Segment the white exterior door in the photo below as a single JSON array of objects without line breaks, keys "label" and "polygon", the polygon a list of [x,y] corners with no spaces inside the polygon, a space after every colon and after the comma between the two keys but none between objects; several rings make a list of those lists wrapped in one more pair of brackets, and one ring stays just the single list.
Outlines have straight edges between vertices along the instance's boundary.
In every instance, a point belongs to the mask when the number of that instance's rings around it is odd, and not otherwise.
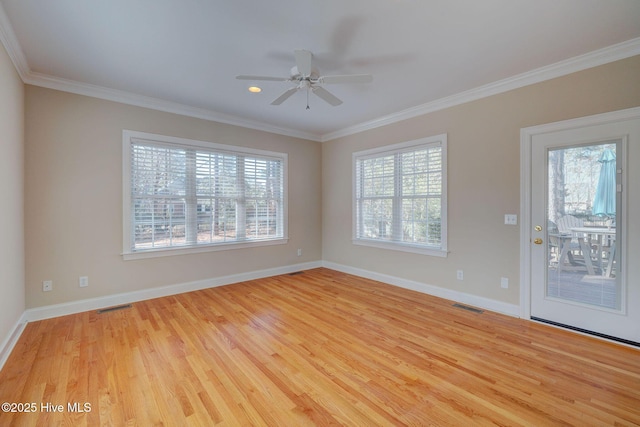
[{"label": "white exterior door", "polygon": [[523,272],[523,304],[529,304],[523,310],[530,318],[633,343],[640,343],[640,234],[640,222],[640,109],[524,129],[522,133],[523,159],[528,156],[528,178],[522,174],[525,181],[523,188],[529,200],[524,202],[523,223]]}]

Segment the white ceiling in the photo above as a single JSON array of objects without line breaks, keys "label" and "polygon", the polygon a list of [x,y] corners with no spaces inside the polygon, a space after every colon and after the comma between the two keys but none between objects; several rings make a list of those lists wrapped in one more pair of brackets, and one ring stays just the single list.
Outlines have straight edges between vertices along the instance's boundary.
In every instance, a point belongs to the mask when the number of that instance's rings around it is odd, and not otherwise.
[{"label": "white ceiling", "polygon": [[[324,140],[494,92],[508,89],[640,53],[640,0],[241,0],[0,0],[0,37],[25,82],[205,118],[317,140]],[[251,82],[236,80],[238,74],[287,76],[294,63],[293,51],[300,48],[310,50],[321,74],[371,73],[374,77],[370,84],[324,86],[345,102],[334,108],[312,94],[308,111],[304,92],[300,92],[278,107],[269,104],[291,85],[285,82],[262,82],[260,95],[246,91]]]}]

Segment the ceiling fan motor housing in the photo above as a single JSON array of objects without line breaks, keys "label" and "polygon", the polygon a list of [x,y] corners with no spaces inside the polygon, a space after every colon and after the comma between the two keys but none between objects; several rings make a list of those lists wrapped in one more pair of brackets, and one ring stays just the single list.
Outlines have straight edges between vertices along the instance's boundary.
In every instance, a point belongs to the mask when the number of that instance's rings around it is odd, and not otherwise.
[{"label": "ceiling fan motor housing", "polygon": [[317,68],[312,68],[309,76],[303,76],[299,71],[297,66],[293,66],[290,71],[292,81],[293,80],[294,81],[309,80],[314,82],[318,80],[320,76],[319,72]]}]

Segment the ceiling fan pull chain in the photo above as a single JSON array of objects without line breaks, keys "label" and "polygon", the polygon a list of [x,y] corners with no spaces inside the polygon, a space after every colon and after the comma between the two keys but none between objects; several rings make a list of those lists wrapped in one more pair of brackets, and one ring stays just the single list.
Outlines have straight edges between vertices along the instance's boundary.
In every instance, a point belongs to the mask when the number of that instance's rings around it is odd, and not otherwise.
[{"label": "ceiling fan pull chain", "polygon": [[307,98],[307,101],[306,110],[309,110],[310,109],[309,102],[309,90],[311,89],[307,88],[306,94]]}]

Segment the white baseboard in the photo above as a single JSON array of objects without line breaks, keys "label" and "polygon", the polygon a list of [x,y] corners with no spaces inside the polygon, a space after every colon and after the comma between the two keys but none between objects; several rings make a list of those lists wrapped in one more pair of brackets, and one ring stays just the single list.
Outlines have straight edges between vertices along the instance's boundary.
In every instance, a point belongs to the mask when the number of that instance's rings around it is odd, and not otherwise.
[{"label": "white baseboard", "polygon": [[112,295],[29,309],[25,311],[13,329],[11,334],[0,344],[0,370],[4,364],[15,346],[27,323],[51,318],[151,299],[220,286],[316,268],[323,267],[409,289],[466,304],[516,317],[521,313],[519,306],[435,286],[374,272],[325,261],[316,261],[225,276],[131,292]]},{"label": "white baseboard", "polygon": [[327,268],[397,286],[465,304],[515,317],[519,317],[520,313],[520,306],[457,291],[392,276],[326,261],[323,261],[322,265]]},{"label": "white baseboard", "polygon": [[34,308],[25,310],[20,319],[12,329],[10,334],[0,343],[0,370],[13,350],[27,323],[77,313],[125,304],[198,290],[251,280],[322,267],[322,261],[315,261],[231,275],[143,290],[100,297]]},{"label": "white baseboard", "polygon": [[35,308],[26,310],[23,317],[29,322],[35,321],[109,307],[188,292],[268,277],[321,267],[322,263],[318,261],[286,266],[201,280],[143,290],[112,295]]},{"label": "white baseboard", "polygon": [[1,370],[13,350],[25,327],[27,322],[24,313],[12,329],[12,331],[5,339],[0,345],[0,370]]}]

